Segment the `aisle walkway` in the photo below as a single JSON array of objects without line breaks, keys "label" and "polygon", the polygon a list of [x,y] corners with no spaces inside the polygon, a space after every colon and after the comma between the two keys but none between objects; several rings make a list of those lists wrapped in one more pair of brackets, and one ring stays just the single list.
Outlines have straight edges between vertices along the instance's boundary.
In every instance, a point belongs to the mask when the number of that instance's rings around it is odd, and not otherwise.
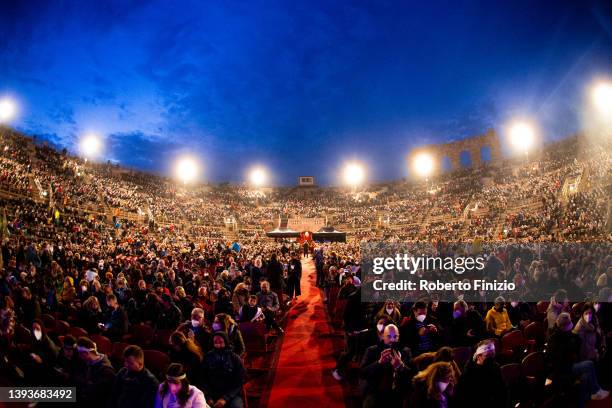
[{"label": "aisle walkway", "polygon": [[333,331],[329,325],[319,289],[315,285],[316,273],[312,259],[302,259],[303,270],[301,282],[302,295],[289,312],[287,325],[268,405],[269,408],[289,407],[294,408],[305,407],[314,408],[340,407],[344,406],[343,394],[341,385],[331,377],[331,372],[335,366],[333,338]]}]

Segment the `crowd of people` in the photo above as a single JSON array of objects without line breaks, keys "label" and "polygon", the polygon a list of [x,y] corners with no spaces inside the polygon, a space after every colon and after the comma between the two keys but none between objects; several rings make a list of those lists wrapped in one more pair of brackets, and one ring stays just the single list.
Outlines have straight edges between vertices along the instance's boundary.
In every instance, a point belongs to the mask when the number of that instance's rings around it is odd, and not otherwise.
[{"label": "crowd of people", "polygon": [[[507,365],[520,364],[533,353],[546,356],[545,369],[537,373],[550,380],[557,393],[579,403],[608,396],[599,384],[611,384],[603,369],[610,361],[606,346],[612,323],[610,312],[612,273],[609,225],[611,159],[608,149],[588,145],[580,156],[576,138],[561,142],[528,163],[508,163],[439,176],[425,184],[400,182],[371,186],[358,194],[333,188],[277,188],[263,193],[241,186],[205,185],[185,189],[168,179],[127,170],[108,164],[91,164],[12,132],[2,131],[0,143],[2,206],[0,276],[0,377],[5,385],[74,385],[82,406],[241,407],[246,403],[244,385],[248,380],[249,347],[240,329],[255,324],[272,337],[283,336],[283,317],[295,297],[300,296],[301,256],[312,253],[319,285],[330,313],[339,315],[347,346],[340,352],[333,377],[346,382],[354,360],[361,362],[358,369],[364,407],[394,406],[507,406],[519,400],[541,403],[547,394],[539,378],[514,389],[508,385]],[[392,242],[484,242],[492,275],[509,278],[519,285],[515,297],[483,297],[477,302],[466,302],[460,295],[447,302],[421,294],[402,301],[361,302],[361,286],[369,281],[361,272],[360,243],[381,240]],[[306,247],[266,239],[264,227],[280,216],[326,217],[349,230],[349,243],[312,244]],[[229,241],[224,228],[226,218],[233,218],[240,226],[237,237]],[[563,194],[564,182],[572,178],[581,180],[574,193]],[[526,340],[506,348],[507,336],[518,331]],[[555,245],[578,242],[604,242],[601,247]],[[541,337],[526,339],[535,327],[541,329]],[[553,243],[545,253],[534,242]],[[128,212],[139,217],[121,217]]]}]

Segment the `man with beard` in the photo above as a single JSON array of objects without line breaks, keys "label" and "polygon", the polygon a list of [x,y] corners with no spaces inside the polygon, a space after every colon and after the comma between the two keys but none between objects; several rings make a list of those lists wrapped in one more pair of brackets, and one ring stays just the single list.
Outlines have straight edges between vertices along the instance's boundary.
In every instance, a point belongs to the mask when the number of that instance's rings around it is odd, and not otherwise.
[{"label": "man with beard", "polygon": [[229,346],[229,340],[225,332],[217,332],[213,334],[213,350],[206,354],[203,365],[203,372],[205,380],[204,390],[210,406],[214,407],[241,408],[245,405],[241,396],[241,392],[244,381],[245,373],[245,369],[239,356],[233,352]]},{"label": "man with beard", "polygon": [[393,323],[384,328],[382,341],[368,348],[365,353],[361,363],[360,375],[365,382],[363,408],[390,406],[400,406],[405,395],[401,392],[409,389],[413,371],[410,366],[411,352],[408,347],[402,348],[400,344],[400,331]]},{"label": "man with beard", "polygon": [[489,407],[506,406],[506,393],[499,365],[495,361],[495,344],[490,340],[484,340],[478,344],[472,360],[467,365],[465,370],[459,380],[455,392],[457,402],[457,406],[464,407],[484,408]]},{"label": "man with beard", "polygon": [[155,399],[158,386],[158,381],[149,370],[144,367],[144,354],[142,349],[135,345],[130,345],[123,352],[124,366],[118,373],[114,385],[109,407],[123,408],[138,407],[148,407],[153,406]]}]

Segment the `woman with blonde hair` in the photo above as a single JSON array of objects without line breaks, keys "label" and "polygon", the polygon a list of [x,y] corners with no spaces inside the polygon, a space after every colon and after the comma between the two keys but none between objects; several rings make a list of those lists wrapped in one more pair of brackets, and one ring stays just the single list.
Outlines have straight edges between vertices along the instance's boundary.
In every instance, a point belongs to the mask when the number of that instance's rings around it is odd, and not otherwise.
[{"label": "woman with blonde hair", "polygon": [[414,391],[411,397],[411,406],[433,408],[447,408],[449,405],[449,401],[452,397],[453,393],[454,385],[456,381],[454,370],[451,364],[446,362],[437,362],[430,365],[425,369],[417,374],[413,379]]}]

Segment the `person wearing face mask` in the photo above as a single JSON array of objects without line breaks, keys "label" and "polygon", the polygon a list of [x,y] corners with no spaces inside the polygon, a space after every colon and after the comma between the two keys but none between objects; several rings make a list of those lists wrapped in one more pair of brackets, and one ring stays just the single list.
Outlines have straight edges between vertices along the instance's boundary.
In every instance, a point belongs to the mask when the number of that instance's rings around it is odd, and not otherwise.
[{"label": "person wearing face mask", "polygon": [[454,385],[456,381],[453,369],[450,363],[446,362],[435,362],[419,373],[413,379],[414,390],[411,395],[410,401],[412,406],[422,408],[449,408],[449,402],[453,395]]},{"label": "person wearing face mask", "polygon": [[600,350],[605,350],[606,343],[605,345],[606,338],[602,333],[597,318],[593,304],[589,303],[585,303],[582,309],[581,317],[580,318],[573,329],[573,333],[577,335],[581,340],[580,353],[579,360],[590,360],[597,363],[603,354]]},{"label": "person wearing face mask", "polygon": [[556,325],[549,338],[546,351],[552,368],[551,373],[552,385],[556,392],[560,394],[565,392],[572,387],[577,379],[580,383],[580,406],[584,406],[584,404],[589,398],[595,400],[605,399],[609,394],[609,392],[601,388],[598,382],[594,362],[590,360],[580,361],[581,342],[579,336],[572,332],[573,324],[569,313],[564,312],[559,315]]},{"label": "person wearing face mask", "polygon": [[394,324],[399,325],[401,322],[401,318],[402,318],[400,310],[397,307],[394,302],[388,300],[383,306],[377,314],[375,318],[377,320],[384,316],[388,317]]},{"label": "person wearing face mask", "polygon": [[485,321],[487,330],[491,335],[500,337],[507,332],[514,329],[504,305],[505,301],[503,297],[499,296],[495,300],[494,306],[488,311],[485,317]]},{"label": "person wearing face mask", "polygon": [[239,356],[230,349],[229,344],[229,340],[225,332],[217,332],[213,334],[213,349],[206,354],[203,365],[204,383],[204,390],[208,398],[209,404],[214,408],[241,408],[245,406],[241,396],[241,392],[246,372],[243,364]]},{"label": "person wearing face mask", "polygon": [[43,383],[45,378],[50,375],[53,366],[59,354],[59,349],[47,334],[43,324],[41,320],[35,319],[32,324],[32,339],[29,356],[30,360],[28,366],[26,366],[26,377],[31,379],[33,385],[38,385]]},{"label": "person wearing face mask", "polygon": [[225,333],[229,340],[228,346],[238,355],[242,357],[245,352],[245,346],[239,326],[229,314],[220,313],[216,315],[212,325],[213,333],[221,331]]},{"label": "person wearing face mask", "polygon": [[473,346],[485,336],[486,332],[484,323],[482,317],[478,311],[469,308],[467,302],[460,300],[453,304],[453,321],[451,322],[449,339],[450,345],[457,347],[464,346]]},{"label": "person wearing face mask", "polygon": [[154,408],[210,408],[206,401],[206,398],[203,392],[195,386],[190,384],[183,366],[177,363],[172,363],[167,369],[165,381],[160,384],[158,390],[155,400]]},{"label": "person wearing face mask", "polygon": [[427,352],[437,350],[440,338],[441,331],[436,319],[428,314],[427,303],[419,301],[414,304],[412,311],[412,315],[404,320],[401,327],[403,344],[409,346],[414,356]]},{"label": "person wearing face mask", "polygon": [[155,376],[144,366],[144,354],[142,349],[138,346],[134,345],[130,345],[123,352],[124,367],[119,370],[116,377],[111,395],[111,400],[109,404],[109,408],[151,407],[154,403],[159,383]]},{"label": "person wearing face mask", "polygon": [[478,343],[477,347],[472,359],[466,366],[464,371],[458,381],[455,391],[457,406],[479,408],[498,407],[502,407],[506,406],[507,395],[501,373],[500,367],[495,360],[495,344],[490,340],[485,340]]},{"label": "person wearing face mask", "polygon": [[204,310],[200,308],[194,308],[191,312],[191,319],[181,324],[177,329],[177,331],[182,332],[185,336],[194,340],[202,350],[207,351],[210,349],[211,336],[210,335],[210,330],[206,325],[204,314]]}]

